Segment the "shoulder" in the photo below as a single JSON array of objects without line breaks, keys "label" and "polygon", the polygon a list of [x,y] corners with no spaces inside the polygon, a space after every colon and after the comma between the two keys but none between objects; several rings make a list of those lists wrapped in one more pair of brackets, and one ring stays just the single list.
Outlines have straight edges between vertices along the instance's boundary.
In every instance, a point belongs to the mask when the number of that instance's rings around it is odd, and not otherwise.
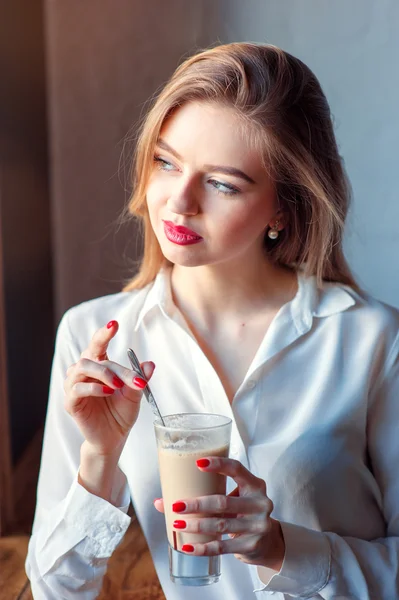
[{"label": "shoulder", "polygon": [[60,322],[58,330],[67,335],[80,345],[78,340],[83,339],[85,345],[89,336],[91,337],[96,330],[105,325],[111,320],[117,320],[121,326],[127,325],[134,327],[138,317],[153,283],[150,283],[144,288],[127,292],[122,292],[111,294],[85,301],[68,309],[64,314]]},{"label": "shoulder", "polygon": [[331,308],[335,303],[344,309],[337,311],[338,321],[348,335],[352,333],[366,344],[372,340],[379,346],[384,345],[388,351],[389,347],[397,346],[399,339],[399,310],[375,298],[366,292],[355,290],[351,287],[339,284],[325,284],[320,292],[318,309],[321,314],[317,316],[323,316],[323,310],[328,314],[328,309],[334,314]]},{"label": "shoulder", "polygon": [[150,285],[140,290],[135,290],[127,292],[120,292],[99,297],[83,302],[68,309],[65,314],[71,322],[85,318],[91,318],[102,319],[109,314],[118,314],[127,310],[139,312],[148,292]]},{"label": "shoulder", "polygon": [[357,320],[382,331],[398,332],[399,328],[399,310],[377,299],[363,291],[358,291],[346,286],[341,286],[353,299],[355,302],[352,313]]}]

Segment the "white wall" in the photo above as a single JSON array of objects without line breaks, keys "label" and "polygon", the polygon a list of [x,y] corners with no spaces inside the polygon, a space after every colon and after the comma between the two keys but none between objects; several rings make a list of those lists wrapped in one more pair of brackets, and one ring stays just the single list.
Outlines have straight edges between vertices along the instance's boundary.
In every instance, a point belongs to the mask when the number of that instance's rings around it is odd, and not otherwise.
[{"label": "white wall", "polygon": [[353,207],[348,224],[345,245],[347,257],[361,285],[379,299],[399,307],[399,67],[399,0],[221,0],[217,5],[219,12],[219,36],[225,41],[252,41],[273,43],[303,60],[317,75],[329,100],[335,122],[337,139],[352,183],[354,195]]}]

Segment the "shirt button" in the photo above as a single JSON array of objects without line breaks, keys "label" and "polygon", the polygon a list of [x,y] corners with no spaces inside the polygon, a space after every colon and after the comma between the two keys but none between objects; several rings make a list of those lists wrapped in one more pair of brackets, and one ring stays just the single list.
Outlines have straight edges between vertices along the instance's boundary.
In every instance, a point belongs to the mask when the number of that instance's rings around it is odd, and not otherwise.
[{"label": "shirt button", "polygon": [[249,380],[246,385],[247,389],[254,389],[256,387],[257,383],[255,380]]},{"label": "shirt button", "polygon": [[119,525],[111,525],[110,527],[110,531],[113,533],[119,533],[123,530],[122,529]]}]

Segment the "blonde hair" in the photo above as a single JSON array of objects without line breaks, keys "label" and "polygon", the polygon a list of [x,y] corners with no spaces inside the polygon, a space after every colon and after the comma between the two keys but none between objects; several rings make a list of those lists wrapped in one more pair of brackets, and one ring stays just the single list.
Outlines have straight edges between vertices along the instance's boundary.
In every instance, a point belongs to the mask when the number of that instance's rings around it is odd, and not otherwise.
[{"label": "blonde hair", "polygon": [[146,200],[146,189],[153,167],[154,148],[163,124],[177,108],[190,101],[212,102],[235,109],[261,153],[265,165],[274,179],[280,209],[285,211],[287,224],[277,240],[272,242],[265,233],[265,248],[268,258],[279,264],[302,269],[306,275],[316,275],[318,286],[323,280],[339,282],[357,287],[343,254],[342,243],[343,229],[351,195],[350,187],[337,146],[328,103],[316,77],[303,62],[273,45],[249,43],[231,43],[204,50],[187,59],[181,64],[158,96],[140,128],[133,170],[133,192],[127,207],[128,212],[142,223],[144,232],[144,251],[138,273],[124,286],[124,291],[142,288],[153,280],[162,266],[171,263],[164,257],[150,222]]}]

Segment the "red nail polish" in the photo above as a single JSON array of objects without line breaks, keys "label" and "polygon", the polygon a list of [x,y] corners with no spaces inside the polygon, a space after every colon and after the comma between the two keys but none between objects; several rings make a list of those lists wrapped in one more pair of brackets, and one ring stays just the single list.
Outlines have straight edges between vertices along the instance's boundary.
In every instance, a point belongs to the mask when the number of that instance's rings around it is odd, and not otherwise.
[{"label": "red nail polish", "polygon": [[172,508],[173,512],[182,512],[186,510],[186,503],[180,501],[172,504]]},{"label": "red nail polish", "polygon": [[105,386],[104,384],[103,388],[103,392],[107,394],[111,394],[114,393],[115,390],[112,388],[108,386]]},{"label": "red nail polish", "polygon": [[186,521],[180,520],[175,520],[173,523],[173,527],[177,528],[178,529],[185,529],[186,527]]},{"label": "red nail polish", "polygon": [[107,328],[109,329],[117,325],[117,321],[113,320],[112,319],[109,323],[108,321]]},{"label": "red nail polish", "polygon": [[198,459],[196,462],[197,466],[203,468],[205,468],[209,466],[210,465],[210,461],[207,459]]},{"label": "red nail polish", "polygon": [[139,377],[134,377],[133,379],[133,383],[138,387],[141,389],[145,388],[147,384],[147,382],[143,379]]},{"label": "red nail polish", "polygon": [[115,376],[113,378],[113,385],[115,385],[115,387],[120,388],[124,387],[124,383],[119,377]]},{"label": "red nail polish", "polygon": [[192,552],[194,551],[194,547],[190,544],[184,544],[182,547],[182,551],[188,552]]}]

